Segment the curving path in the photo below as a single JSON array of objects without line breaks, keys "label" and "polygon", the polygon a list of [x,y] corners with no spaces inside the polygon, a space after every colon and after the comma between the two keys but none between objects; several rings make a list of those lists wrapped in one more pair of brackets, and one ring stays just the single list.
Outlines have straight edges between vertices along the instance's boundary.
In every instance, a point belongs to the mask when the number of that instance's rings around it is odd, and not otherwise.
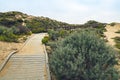
[{"label": "curving path", "polygon": [[107,27],[105,27],[107,31],[105,32],[104,33],[107,39],[109,44],[112,46],[116,45],[115,44],[115,42],[113,38],[118,37],[120,37],[120,34],[118,33],[114,33],[117,32],[119,29],[120,31],[120,24],[119,23],[115,23],[117,24],[113,26],[107,25],[105,26]]},{"label": "curving path", "polygon": [[48,65],[46,63],[46,55],[44,47],[44,44],[43,46],[41,42],[42,38],[47,34],[45,33],[39,33],[41,34],[36,34],[29,39],[26,43],[24,47],[16,54],[13,55],[8,62],[0,74],[0,80],[50,80],[50,79],[49,75],[50,76],[48,71],[50,71],[47,68]]}]

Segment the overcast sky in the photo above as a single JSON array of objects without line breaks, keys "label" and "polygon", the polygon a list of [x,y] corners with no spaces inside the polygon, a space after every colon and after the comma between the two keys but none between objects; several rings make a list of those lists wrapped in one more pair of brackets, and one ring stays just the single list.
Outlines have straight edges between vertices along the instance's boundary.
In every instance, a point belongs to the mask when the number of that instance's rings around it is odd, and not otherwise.
[{"label": "overcast sky", "polygon": [[69,23],[73,23],[77,24],[84,23],[89,20],[94,20],[102,22],[120,22],[120,0],[0,0],[0,12],[15,11],[19,11],[32,15],[39,16],[43,16],[47,17],[61,21]]}]

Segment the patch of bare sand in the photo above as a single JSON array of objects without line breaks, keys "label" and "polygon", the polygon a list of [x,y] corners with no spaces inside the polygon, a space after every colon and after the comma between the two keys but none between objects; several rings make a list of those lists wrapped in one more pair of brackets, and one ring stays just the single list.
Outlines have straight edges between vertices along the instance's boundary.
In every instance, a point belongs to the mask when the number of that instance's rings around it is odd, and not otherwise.
[{"label": "patch of bare sand", "polygon": [[104,33],[108,41],[108,45],[109,44],[113,46],[115,45],[115,42],[113,38],[118,37],[120,37],[120,34],[118,33],[114,33],[117,32],[119,29],[120,31],[120,24],[118,23],[117,22],[115,26],[112,26],[108,25],[105,27],[107,31],[105,32]]},{"label": "patch of bare sand", "polygon": [[11,42],[13,43],[9,42],[4,42],[0,41],[0,65],[5,58],[6,58],[9,53],[13,51],[18,50],[23,46],[23,43],[17,43]]},{"label": "patch of bare sand", "polygon": [[[118,23],[114,26],[107,25],[106,28],[107,31],[105,32],[104,33],[108,41],[108,44],[112,45],[117,51],[118,49],[113,46],[116,44],[113,38],[118,37],[120,37],[120,34],[118,33],[114,33],[117,32],[119,29],[120,31],[120,23]],[[115,68],[119,70],[117,71],[120,71],[120,59],[118,59],[118,65],[115,65]]]}]

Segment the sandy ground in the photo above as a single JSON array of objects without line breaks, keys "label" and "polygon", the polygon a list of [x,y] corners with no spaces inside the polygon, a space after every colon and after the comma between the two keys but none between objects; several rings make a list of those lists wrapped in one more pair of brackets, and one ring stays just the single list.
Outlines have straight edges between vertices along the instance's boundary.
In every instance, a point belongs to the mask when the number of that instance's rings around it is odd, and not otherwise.
[{"label": "sandy ground", "polygon": [[[111,38],[120,37],[120,33],[114,33],[117,32],[119,29],[120,31],[120,23],[118,23],[114,26],[107,25],[106,28],[107,31],[104,33],[108,41],[108,45],[109,43],[112,47],[113,45],[113,48],[117,49],[115,50],[120,50],[116,48],[115,47],[114,45],[116,44],[114,40],[114,39]],[[115,65],[115,68],[117,68],[119,72],[120,70],[120,59],[118,59],[118,65]]]},{"label": "sandy ground", "polygon": [[23,46],[23,43],[16,43],[4,42],[0,41],[0,65],[2,62],[9,53],[13,51],[18,50]]},{"label": "sandy ground", "polygon": [[104,33],[107,39],[109,44],[113,46],[115,45],[115,43],[114,39],[111,39],[116,37],[118,37],[116,36],[120,37],[120,33],[114,33],[117,32],[119,29],[120,31],[120,24],[118,23],[114,26],[107,25],[106,28],[107,31],[105,32]]}]

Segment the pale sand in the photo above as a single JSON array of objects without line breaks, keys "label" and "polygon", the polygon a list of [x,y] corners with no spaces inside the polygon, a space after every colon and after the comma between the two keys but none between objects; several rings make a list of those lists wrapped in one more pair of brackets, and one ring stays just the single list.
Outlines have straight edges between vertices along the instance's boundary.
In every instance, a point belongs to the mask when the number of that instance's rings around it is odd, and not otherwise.
[{"label": "pale sand", "polygon": [[0,41],[0,65],[2,61],[6,58],[9,53],[13,51],[18,50],[23,46],[23,43],[15,43],[11,42],[13,43],[8,42],[4,42]]},{"label": "pale sand", "polygon": [[114,26],[107,25],[106,27],[105,27],[107,31],[105,32],[104,33],[107,39],[109,44],[113,46],[115,45],[115,42],[113,38],[118,37],[120,37],[120,33],[114,33],[117,32],[119,29],[120,31],[120,24],[118,23]]},{"label": "pale sand", "polygon": [[[105,35],[108,41],[108,45],[109,44],[115,48],[116,50],[120,50],[116,48],[115,47],[114,45],[116,44],[114,40],[114,39],[111,38],[120,37],[120,33],[114,33],[117,32],[119,29],[120,31],[120,24],[118,23],[114,26],[107,25],[106,28],[107,32],[104,32]],[[115,68],[117,68],[119,72],[120,70],[120,59],[118,59],[118,65],[115,65]]]}]

